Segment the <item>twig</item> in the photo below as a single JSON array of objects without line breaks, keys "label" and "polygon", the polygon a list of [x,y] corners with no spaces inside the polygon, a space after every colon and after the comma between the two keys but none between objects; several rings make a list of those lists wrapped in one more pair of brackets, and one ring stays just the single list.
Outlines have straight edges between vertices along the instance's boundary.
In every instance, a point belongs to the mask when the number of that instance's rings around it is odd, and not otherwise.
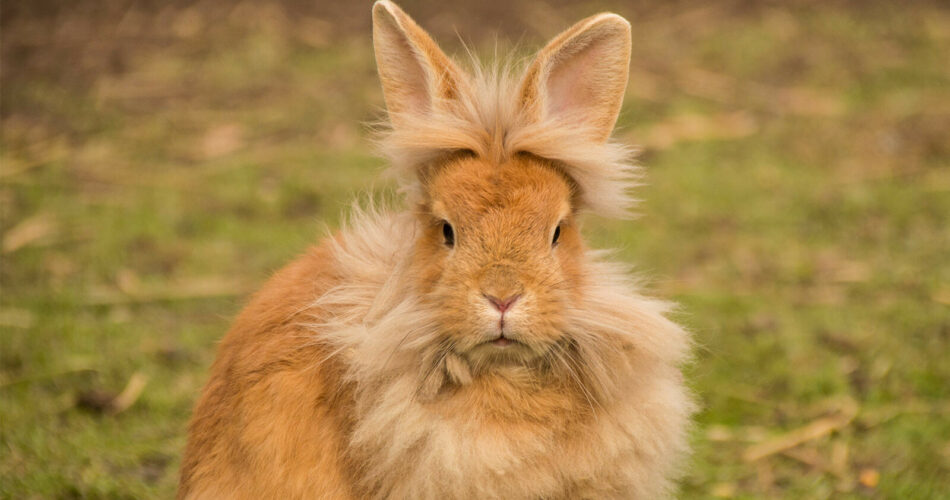
[{"label": "twig", "polygon": [[797,449],[789,449],[781,452],[781,454],[800,462],[813,468],[841,479],[848,479],[846,470],[836,470],[836,467],[825,460],[813,450],[808,451]]},{"label": "twig", "polygon": [[148,377],[140,372],[136,372],[132,376],[126,386],[120,394],[114,398],[109,406],[108,413],[114,415],[119,413],[129,408],[140,396],[148,381]]},{"label": "twig", "polygon": [[252,290],[243,282],[216,279],[199,280],[156,287],[146,287],[125,292],[114,289],[91,289],[83,303],[88,306],[122,305],[157,302],[166,302],[235,296],[244,295]]},{"label": "twig", "polygon": [[57,231],[57,220],[49,213],[45,212],[41,212],[25,219],[14,226],[3,234],[2,249],[2,253],[7,254],[11,253],[21,248],[54,236]]},{"label": "twig", "polygon": [[747,462],[752,462],[768,456],[788,450],[806,442],[820,438],[846,426],[852,422],[857,413],[857,405],[852,402],[841,410],[840,414],[834,416],[820,418],[805,426],[799,428],[768,441],[751,446],[743,453],[743,459]]}]

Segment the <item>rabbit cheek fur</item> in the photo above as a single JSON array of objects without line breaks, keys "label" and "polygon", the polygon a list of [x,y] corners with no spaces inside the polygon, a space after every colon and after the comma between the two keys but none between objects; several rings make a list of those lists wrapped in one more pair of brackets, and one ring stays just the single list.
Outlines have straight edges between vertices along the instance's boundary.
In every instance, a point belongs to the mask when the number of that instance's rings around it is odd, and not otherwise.
[{"label": "rabbit cheek fur", "polygon": [[356,209],[347,227],[276,274],[242,312],[223,341],[192,420],[179,489],[179,498],[482,499],[661,498],[672,494],[677,465],[687,450],[686,432],[693,406],[678,369],[690,351],[687,333],[666,318],[668,304],[640,295],[622,268],[582,244],[576,213],[585,209],[604,214],[621,213],[632,178],[625,149],[607,141],[622,99],[629,55],[629,25],[616,15],[602,14],[582,21],[547,44],[518,83],[480,71],[474,79],[463,73],[402,10],[384,0],[374,6],[374,38],[379,69],[393,128],[383,145],[407,193],[409,210],[399,213]]}]

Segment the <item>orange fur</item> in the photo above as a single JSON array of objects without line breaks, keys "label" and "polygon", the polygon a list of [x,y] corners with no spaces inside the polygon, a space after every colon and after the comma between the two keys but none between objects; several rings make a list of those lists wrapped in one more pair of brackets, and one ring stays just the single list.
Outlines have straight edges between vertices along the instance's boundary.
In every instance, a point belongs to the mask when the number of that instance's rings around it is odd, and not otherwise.
[{"label": "orange fur", "polygon": [[[666,318],[667,304],[640,295],[623,270],[583,244],[576,217],[581,209],[608,211],[626,199],[630,168],[607,140],[625,87],[630,27],[618,16],[603,14],[583,21],[553,40],[527,69],[518,89],[504,78],[493,84],[465,75],[404,12],[385,0],[374,5],[374,36],[380,73],[394,128],[383,141],[409,192],[410,211],[356,210],[348,226],[277,274],[252,300],[223,341],[209,381],[194,411],[178,498],[442,499],[447,498],[656,498],[671,494],[678,461],[686,451],[686,430],[693,407],[678,369],[690,351],[687,333]],[[508,297],[504,311],[491,302]]]}]

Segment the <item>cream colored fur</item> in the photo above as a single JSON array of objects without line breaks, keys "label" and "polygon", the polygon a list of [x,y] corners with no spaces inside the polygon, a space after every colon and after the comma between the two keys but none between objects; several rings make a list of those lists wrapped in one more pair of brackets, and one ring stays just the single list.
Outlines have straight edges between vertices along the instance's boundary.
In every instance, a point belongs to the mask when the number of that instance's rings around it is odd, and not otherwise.
[{"label": "cream colored fur", "polygon": [[[316,301],[316,311],[347,311],[330,321],[309,325],[321,338],[329,338],[350,369],[349,376],[358,386],[356,427],[350,444],[364,466],[362,479],[375,498],[414,499],[662,498],[673,492],[678,463],[687,451],[687,424],[694,408],[677,367],[687,358],[690,344],[686,332],[665,317],[670,304],[640,296],[623,267],[605,261],[605,253],[591,250],[585,256],[590,285],[583,293],[585,300],[568,311],[569,333],[579,346],[582,357],[570,368],[584,381],[596,419],[574,427],[558,427],[564,423],[551,418],[551,427],[539,433],[487,433],[481,429],[482,409],[449,419],[427,409],[429,400],[422,393],[434,371],[448,379],[452,370],[431,353],[440,336],[419,297],[405,294],[411,278],[405,271],[416,222],[404,215],[357,210],[346,232],[334,247],[333,255],[350,284],[338,287]],[[578,485],[565,494],[564,483]],[[524,375],[528,386],[535,382],[530,375]]]},{"label": "cream colored fur", "polygon": [[[606,216],[626,216],[634,202],[629,195],[641,176],[632,161],[632,150],[629,146],[608,140],[619,110],[627,80],[630,45],[629,23],[614,14],[600,14],[579,23],[549,44],[519,78],[517,69],[503,63],[487,68],[472,59],[472,76],[463,75],[454,63],[442,71],[430,70],[425,74],[447,74],[440,79],[430,75],[429,87],[441,87],[446,79],[457,83],[458,92],[441,91],[431,96],[431,104],[419,105],[424,97],[401,98],[407,84],[387,83],[387,69],[392,62],[383,59],[391,47],[377,39],[377,58],[385,89],[390,88],[387,99],[391,126],[381,135],[380,146],[407,191],[415,194],[419,188],[416,175],[419,167],[437,159],[448,150],[471,150],[479,156],[500,163],[520,152],[528,152],[555,162],[578,184],[586,208]],[[573,80],[600,83],[587,91],[595,102],[557,103],[557,96],[548,95],[549,78],[558,66],[568,64],[576,75]],[[378,2],[375,12],[395,11],[394,17],[412,21],[390,2]],[[402,66],[398,75],[410,74],[409,68]],[[436,65],[441,57],[422,66]],[[619,33],[620,40],[607,36]],[[419,49],[420,54],[433,53]]]}]

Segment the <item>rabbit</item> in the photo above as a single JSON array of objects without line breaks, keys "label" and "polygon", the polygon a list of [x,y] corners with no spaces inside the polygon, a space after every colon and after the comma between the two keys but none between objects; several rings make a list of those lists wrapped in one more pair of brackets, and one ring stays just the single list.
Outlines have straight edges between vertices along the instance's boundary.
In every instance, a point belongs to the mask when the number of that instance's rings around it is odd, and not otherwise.
[{"label": "rabbit", "polygon": [[221,344],[208,381],[193,412],[177,498],[458,499],[652,499],[672,496],[688,450],[688,429],[695,406],[681,371],[692,350],[689,333],[669,319],[669,303],[642,295],[622,264],[611,263],[609,254],[585,247],[578,218],[584,213],[625,217],[639,172],[630,162],[630,149],[610,140],[627,84],[631,40],[630,23],[616,14],[602,13],[580,21],[547,44],[519,75],[506,64],[460,69],[407,14],[389,0],[379,0],[372,7],[375,56],[390,124],[379,142],[401,187],[406,209],[357,207],[342,229],[275,274],[242,311]]}]

